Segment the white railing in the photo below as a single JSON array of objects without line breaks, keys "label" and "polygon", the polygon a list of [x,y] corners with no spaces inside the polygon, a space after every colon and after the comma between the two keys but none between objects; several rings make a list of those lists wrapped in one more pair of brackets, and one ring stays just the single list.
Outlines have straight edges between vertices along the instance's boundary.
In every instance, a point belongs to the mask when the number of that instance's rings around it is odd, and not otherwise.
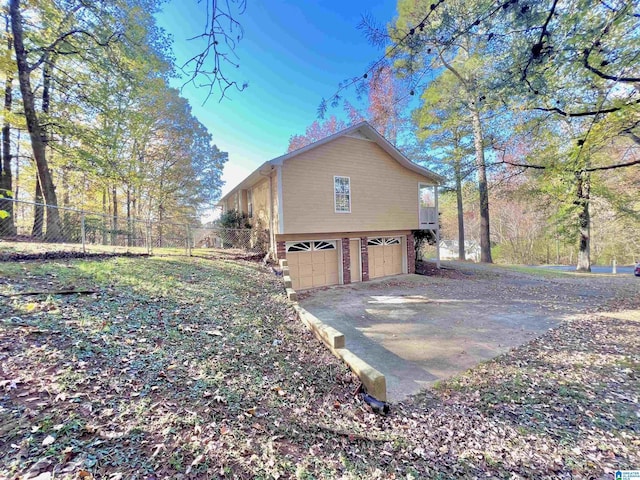
[{"label": "white railing", "polygon": [[419,211],[420,225],[421,228],[428,227],[437,227],[438,221],[438,215],[436,207],[423,207],[421,206]]}]

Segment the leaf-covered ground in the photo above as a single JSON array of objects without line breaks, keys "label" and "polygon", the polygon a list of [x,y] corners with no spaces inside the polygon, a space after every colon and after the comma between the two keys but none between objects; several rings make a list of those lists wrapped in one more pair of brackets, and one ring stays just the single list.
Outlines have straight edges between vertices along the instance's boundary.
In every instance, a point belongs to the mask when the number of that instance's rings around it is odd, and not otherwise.
[{"label": "leaf-covered ground", "polygon": [[[580,316],[524,346],[443,383],[404,404],[394,405],[388,418],[375,415],[352,393],[358,385],[353,376],[301,326],[282,292],[281,282],[268,271],[248,262],[213,259],[149,257],[0,263],[0,332],[0,478],[70,478],[147,479],[174,478],[610,478],[613,470],[640,467],[640,321],[591,314]],[[640,307],[637,297],[619,300],[609,307],[629,310]],[[64,290],[84,290],[96,293],[13,295],[28,292],[51,292]]]}]

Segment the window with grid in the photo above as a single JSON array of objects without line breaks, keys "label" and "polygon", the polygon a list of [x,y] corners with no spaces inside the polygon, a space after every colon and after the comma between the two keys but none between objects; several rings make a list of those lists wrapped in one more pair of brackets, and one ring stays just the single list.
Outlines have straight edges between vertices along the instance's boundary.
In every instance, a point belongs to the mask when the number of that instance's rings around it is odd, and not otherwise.
[{"label": "window with grid", "polygon": [[334,191],[335,213],[350,213],[351,209],[350,181],[350,177],[334,176]]}]

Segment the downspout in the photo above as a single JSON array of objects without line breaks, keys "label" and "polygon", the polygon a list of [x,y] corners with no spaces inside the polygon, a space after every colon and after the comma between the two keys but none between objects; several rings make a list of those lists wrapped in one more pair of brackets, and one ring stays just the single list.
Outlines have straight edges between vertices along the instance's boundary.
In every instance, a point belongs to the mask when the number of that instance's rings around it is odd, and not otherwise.
[{"label": "downspout", "polygon": [[269,196],[270,218],[270,225],[269,229],[270,233],[270,247],[272,256],[274,260],[276,260],[277,254],[275,243],[274,220],[273,190],[273,176],[271,172],[269,174]]},{"label": "downspout", "polygon": [[273,259],[276,259],[275,237],[274,228],[274,216],[273,193],[273,166],[271,166],[271,170],[267,173],[259,172],[261,176],[268,176],[269,180],[269,231],[270,253]]}]

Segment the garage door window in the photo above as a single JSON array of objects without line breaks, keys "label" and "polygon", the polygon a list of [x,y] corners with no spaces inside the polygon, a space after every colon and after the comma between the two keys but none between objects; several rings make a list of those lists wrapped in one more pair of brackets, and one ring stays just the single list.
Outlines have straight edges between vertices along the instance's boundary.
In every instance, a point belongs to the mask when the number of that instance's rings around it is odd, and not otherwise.
[{"label": "garage door window", "polygon": [[335,241],[317,241],[313,242],[298,242],[287,244],[287,252],[305,252],[325,250],[335,250],[337,247]]},{"label": "garage door window", "polygon": [[300,242],[296,243],[290,244],[287,247],[287,251],[290,252],[300,252],[311,251],[311,242]]},{"label": "garage door window", "polygon": [[368,240],[368,245],[371,246],[396,245],[400,244],[400,239],[398,238],[389,238],[381,237],[379,238],[372,238]]}]

